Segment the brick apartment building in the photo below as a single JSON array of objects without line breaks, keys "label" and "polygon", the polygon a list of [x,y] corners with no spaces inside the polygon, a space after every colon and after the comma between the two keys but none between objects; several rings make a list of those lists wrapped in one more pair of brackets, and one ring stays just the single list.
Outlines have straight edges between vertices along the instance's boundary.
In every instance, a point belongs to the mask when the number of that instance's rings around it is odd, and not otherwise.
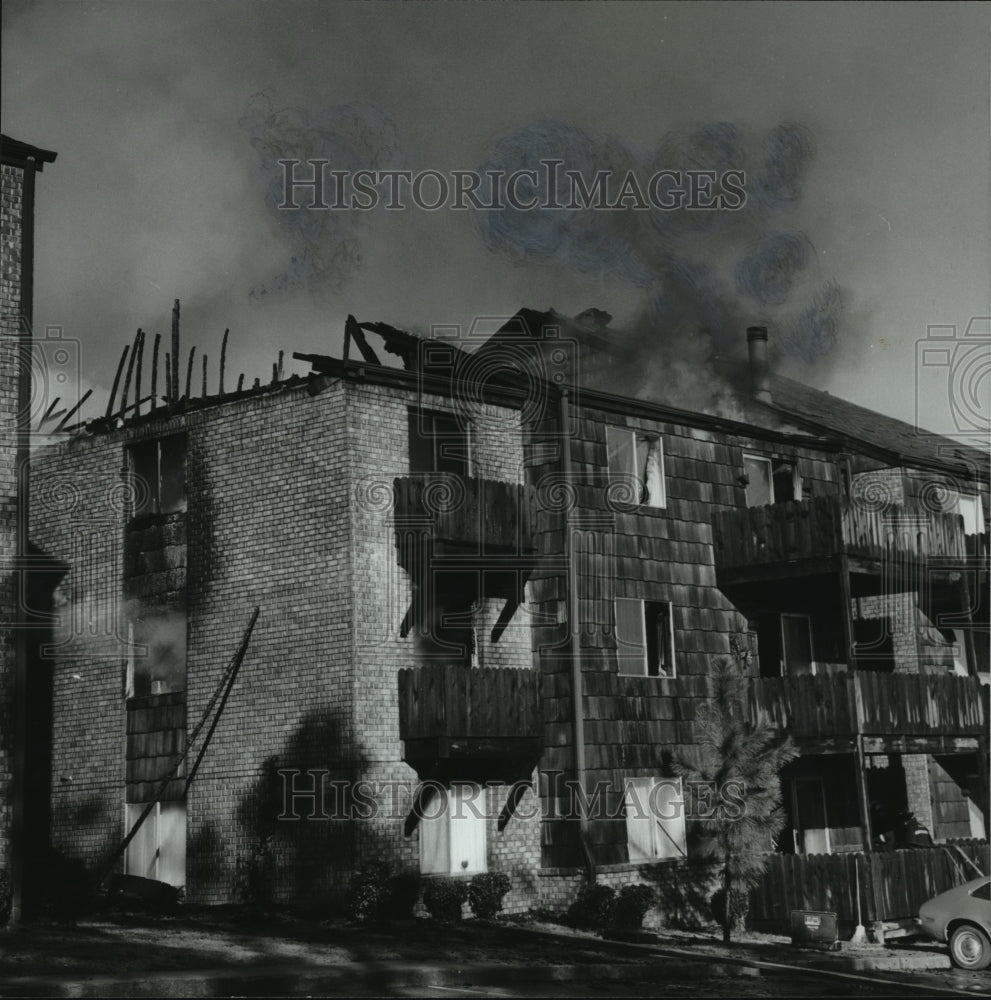
[{"label": "brick apartment building", "polygon": [[[987,620],[983,552],[988,471],[982,453],[905,433],[903,425],[766,372],[763,330],[750,331],[754,391],[745,420],[731,420],[575,386],[556,378],[609,335],[593,313],[575,320],[524,310],[475,353],[371,324],[348,323],[361,360],[311,356],[312,374],[191,400],[172,394],[152,411],[93,422],[37,457],[32,482],[32,542],[69,569],[54,589],[51,785],[52,842],[96,866],[107,858],[149,801],[160,799],[126,853],[126,870],[185,885],[189,900],[214,903],[237,899],[251,865],[263,863],[276,899],[313,904],[334,893],[357,863],[379,857],[427,874],[503,870],[512,876],[511,908],[565,904],[589,872],[610,883],[647,878],[670,887],[690,877],[692,830],[681,814],[655,823],[637,815],[628,798],[669,777],[669,754],[694,742],[693,718],[714,661],[735,656],[751,676],[751,708],[793,735],[804,753],[783,777],[790,828],[773,849],[792,855],[860,855],[889,816],[910,808],[942,840],[987,838],[986,733],[979,674],[987,674]],[[205,709],[254,605],[261,610],[241,671],[194,782],[174,780],[160,796],[158,781]],[[577,776],[586,790],[604,782],[603,809],[584,820],[568,813],[567,781]],[[418,779],[454,789],[424,800],[422,822],[409,819]],[[382,333],[403,367],[383,366],[360,330]],[[287,786],[300,821],[282,820]],[[462,780],[491,786],[474,801]],[[515,782],[531,779],[534,790],[511,795]]]},{"label": "brick apartment building", "polygon": [[[699,875],[670,755],[695,743],[695,716],[715,661],[732,657],[749,676],[749,711],[793,736],[803,754],[782,774],[788,829],[769,850],[786,866],[814,866],[826,896],[799,900],[767,889],[754,902],[763,922],[779,926],[791,905],[832,906],[851,919],[853,870],[863,873],[861,902],[878,923],[907,916],[920,900],[896,893],[880,838],[909,809],[953,850],[907,853],[923,886],[951,878],[987,848],[987,564],[988,456],[770,373],[763,329],[753,328],[733,419],[605,392],[577,373],[608,368],[609,318],[593,309],[575,318],[523,309],[476,349],[348,319],[344,359],[307,355],[312,372],[246,388],[182,393],[176,335],[163,382],[142,399],[140,359],[104,418],[79,425],[33,457],[30,536],[39,561],[30,608],[45,625],[30,631],[26,716],[33,733],[27,764],[36,792],[26,811],[41,868],[44,844],[102,870],[141,814],[148,813],[116,868],[182,886],[193,903],[233,902],[259,877],[277,901],[320,906],[339,892],[358,863],[380,858],[429,876],[499,870],[512,876],[508,909],[566,905],[587,876],[612,884],[646,879],[662,887],[661,913],[674,914]],[[236,679],[216,716],[218,686],[255,607],[260,611]],[[575,815],[568,783],[604,789],[598,812]],[[181,750],[217,723],[197,769],[195,748],[168,781]],[[644,815],[635,806],[659,785],[664,815]],[[384,365],[366,334],[379,335],[397,363]]]}]

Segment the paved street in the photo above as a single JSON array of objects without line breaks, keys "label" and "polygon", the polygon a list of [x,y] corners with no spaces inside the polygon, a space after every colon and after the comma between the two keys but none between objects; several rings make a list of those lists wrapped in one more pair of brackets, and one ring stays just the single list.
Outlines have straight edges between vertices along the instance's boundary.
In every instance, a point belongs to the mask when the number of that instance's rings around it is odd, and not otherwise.
[{"label": "paved street", "polygon": [[0,981],[0,997],[72,996],[77,997],[257,997],[280,996],[430,997],[473,996],[506,997],[766,997],[770,998],[831,997],[991,996],[991,975],[958,972],[924,973],[841,973],[782,967],[760,968],[701,959],[691,960],[672,959],[634,966],[592,963],[587,966],[517,967],[495,964],[460,969],[453,963],[431,966],[389,962],[353,963],[335,968],[303,967],[292,970],[284,966],[248,970],[216,969],[191,970],[167,975],[151,972],[146,979],[135,973],[120,977],[87,975],[77,978]]},{"label": "paved street", "polygon": [[[38,925],[0,934],[0,997],[37,996],[108,997],[337,996],[445,997],[449,996],[562,997],[832,997],[991,996],[991,973],[970,974],[939,968],[946,952],[934,946],[821,953],[793,949],[784,938],[758,937],[726,947],[711,935],[669,935],[654,945],[619,944],[593,936],[471,921],[449,926],[422,920],[363,926],[280,917],[191,912],[174,919],[128,917],[95,919],[72,927]],[[864,968],[903,969],[915,965],[915,971],[856,971]]]}]

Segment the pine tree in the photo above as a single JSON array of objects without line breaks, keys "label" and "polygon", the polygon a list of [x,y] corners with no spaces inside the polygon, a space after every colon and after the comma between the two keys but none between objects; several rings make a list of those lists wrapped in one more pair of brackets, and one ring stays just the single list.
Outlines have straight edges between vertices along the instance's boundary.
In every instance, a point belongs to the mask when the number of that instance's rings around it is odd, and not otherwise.
[{"label": "pine tree", "polygon": [[766,865],[766,856],[784,825],[779,771],[799,753],[789,739],[777,739],[764,720],[752,724],[747,717],[747,680],[738,666],[728,659],[717,664],[709,679],[709,694],[697,712],[695,727],[696,745],[673,759],[673,769],[686,782],[704,782],[713,790],[711,811],[697,817],[695,852],[700,859],[712,861],[720,865],[721,879],[723,941],[729,943],[734,929],[740,926],[746,914],[749,892],[757,885]]}]

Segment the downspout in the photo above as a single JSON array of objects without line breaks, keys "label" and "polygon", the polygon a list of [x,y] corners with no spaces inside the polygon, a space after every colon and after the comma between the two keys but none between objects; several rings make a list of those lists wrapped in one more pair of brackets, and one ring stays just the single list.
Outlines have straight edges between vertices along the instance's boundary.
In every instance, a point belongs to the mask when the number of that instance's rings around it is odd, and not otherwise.
[{"label": "downspout", "polygon": [[[584,727],[584,695],[578,624],[579,616],[578,583],[575,563],[572,524],[572,505],[567,504],[564,514],[564,544],[567,566],[567,583],[568,605],[567,610],[568,648],[572,677],[574,757],[576,787],[584,794],[579,802],[579,838],[585,865],[587,883],[594,884],[596,880],[596,868],[588,840],[588,818],[584,809],[586,761]],[[569,408],[569,389],[562,389],[559,398],[559,418],[562,454],[562,472],[567,486],[573,482],[570,442],[567,429],[570,425]]]}]

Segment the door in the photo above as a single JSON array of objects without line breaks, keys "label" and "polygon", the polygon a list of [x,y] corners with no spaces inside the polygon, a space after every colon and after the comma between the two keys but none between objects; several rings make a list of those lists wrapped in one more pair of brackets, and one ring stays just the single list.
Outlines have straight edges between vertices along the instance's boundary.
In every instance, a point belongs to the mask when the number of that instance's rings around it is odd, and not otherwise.
[{"label": "door", "polygon": [[812,854],[826,854],[831,852],[824,788],[820,778],[796,778],[793,782],[793,794],[794,814],[796,818],[796,849],[799,853]]},{"label": "door", "polygon": [[813,652],[811,620],[808,615],[792,614],[782,614],[781,620],[783,673],[788,676],[815,674],[815,667]]}]

